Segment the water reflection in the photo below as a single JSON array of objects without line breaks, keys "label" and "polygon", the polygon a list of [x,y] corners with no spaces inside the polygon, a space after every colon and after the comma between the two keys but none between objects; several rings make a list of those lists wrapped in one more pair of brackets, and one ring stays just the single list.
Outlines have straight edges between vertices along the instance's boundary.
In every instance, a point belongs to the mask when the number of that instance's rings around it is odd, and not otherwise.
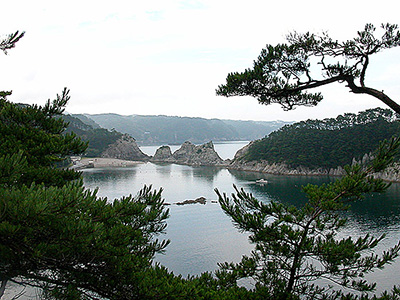
[{"label": "water reflection", "polygon": [[[258,173],[253,173],[229,170],[233,177],[242,181],[254,181],[246,185],[247,189],[255,195],[259,196],[260,200],[268,201],[270,198],[280,202],[287,203],[299,207],[306,204],[307,198],[301,187],[310,183],[320,185],[324,183],[328,183],[337,179],[336,177],[320,176],[291,176],[261,175]],[[367,195],[365,199],[354,202],[346,214],[348,218],[355,219],[361,223],[376,224],[373,226],[388,226],[400,223],[400,184],[394,182],[384,194],[375,194]],[[268,180],[269,184],[261,185],[255,184],[255,180],[259,179],[261,176]]]},{"label": "water reflection", "polygon": [[91,175],[86,177],[87,182],[105,182],[110,181],[125,180],[130,179],[136,175],[137,169],[134,167],[130,168],[108,168],[86,169],[84,172]]},{"label": "water reflection", "polygon": [[368,196],[364,200],[358,201],[352,205],[350,214],[352,218],[363,218],[366,222],[370,223],[374,223],[378,226],[383,227],[390,226],[394,224],[398,224],[400,220],[400,200],[399,193],[398,184],[391,186],[386,193],[382,194],[376,194]]},{"label": "water reflection", "polygon": [[[202,272],[215,270],[219,262],[240,260],[241,256],[250,252],[253,246],[248,243],[247,236],[239,233],[233,226],[229,218],[225,216],[218,204],[211,202],[216,200],[215,188],[228,194],[234,192],[233,184],[249,192],[262,201],[274,200],[298,206],[303,205],[307,199],[305,195],[301,190],[301,186],[308,184],[321,184],[336,179],[328,177],[304,176],[279,176],[209,167],[194,167],[171,164],[163,164],[143,163],[129,168],[107,169],[92,169],[84,170],[83,175],[85,186],[91,189],[99,187],[99,196],[106,196],[111,199],[137,193],[143,186],[152,184],[155,189],[164,188],[163,196],[169,204],[191,199],[195,199],[201,196],[207,199],[207,205],[200,204],[183,206],[171,205],[166,237],[172,240],[167,249],[166,255],[157,256],[157,260],[174,272],[183,276],[200,274]],[[370,196],[353,204],[350,210],[343,213],[348,219],[348,225],[339,235],[356,237],[367,233],[377,237],[386,232],[387,236],[379,248],[378,252],[396,244],[400,237],[400,184],[393,184],[385,194]],[[400,268],[400,260],[385,270],[373,274],[372,279],[381,281],[379,285],[379,290],[391,288],[394,284],[398,284],[397,273]],[[261,178],[267,179],[269,183],[264,185],[258,185],[255,181]]]},{"label": "water reflection", "polygon": [[200,180],[205,180],[211,183],[212,183],[215,181],[219,174],[222,170],[221,168],[211,167],[194,167],[193,170],[193,176]]},{"label": "water reflection", "polygon": [[[232,183],[242,187],[259,199],[263,201],[273,200],[298,206],[302,206],[307,200],[306,195],[301,191],[301,186],[311,183],[320,185],[331,181],[336,178],[311,176],[280,176],[232,170],[210,167],[194,167],[171,164],[156,164],[148,163],[126,168],[88,169],[84,171],[84,180],[86,187],[93,189],[100,186],[100,195],[116,197],[136,192],[145,185],[152,185],[157,189],[163,187],[166,197],[170,195],[178,200],[192,199],[201,196],[211,199],[216,199],[213,189],[218,187],[222,192],[233,193]],[[351,219],[355,220],[361,224],[366,223],[374,227],[385,227],[400,224],[400,184],[392,184],[385,194],[368,195],[363,199],[352,204],[350,210],[345,214]],[[268,180],[269,184],[259,185],[254,182],[261,177]],[[183,194],[187,196],[178,197]]]}]

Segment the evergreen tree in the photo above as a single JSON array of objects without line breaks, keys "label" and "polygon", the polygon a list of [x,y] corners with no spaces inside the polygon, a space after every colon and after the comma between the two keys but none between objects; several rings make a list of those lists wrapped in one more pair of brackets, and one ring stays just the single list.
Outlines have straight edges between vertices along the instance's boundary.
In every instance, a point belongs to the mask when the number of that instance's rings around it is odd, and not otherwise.
[{"label": "evergreen tree", "polygon": [[83,153],[87,147],[87,144],[78,139],[74,133],[63,134],[68,125],[60,116],[63,112],[65,106],[70,98],[68,89],[64,89],[61,95],[57,95],[56,99],[52,101],[49,100],[44,107],[33,105],[15,104],[8,102],[5,96],[0,96],[0,130],[1,142],[0,155],[4,156],[10,153],[17,153],[23,150],[23,154],[27,161],[27,166],[17,184],[43,183],[47,186],[55,185],[62,186],[65,182],[80,178],[80,173],[70,170],[56,167],[61,164],[71,155],[77,155]]},{"label": "evergreen tree", "polygon": [[252,69],[248,69],[241,73],[236,72],[228,74],[225,84],[218,87],[216,94],[226,96],[243,96],[247,95],[255,97],[262,104],[278,103],[286,110],[292,109],[296,106],[316,106],[323,98],[321,93],[309,93],[311,89],[336,82],[345,83],[351,92],[358,94],[368,94],[380,100],[396,112],[400,114],[400,106],[382,91],[366,86],[365,79],[370,60],[370,56],[386,49],[400,46],[400,32],[397,25],[389,24],[382,24],[383,33],[380,38],[375,36],[376,28],[371,24],[366,24],[364,30],[357,32],[357,36],[353,39],[342,42],[332,39],[326,32],[320,35],[308,33],[302,34],[296,32],[288,35],[286,44],[268,45],[261,52]]},{"label": "evergreen tree", "polygon": [[391,163],[400,143],[399,139],[393,139],[389,142],[382,143],[373,160],[367,166],[355,165],[346,167],[346,176],[327,185],[317,186],[309,184],[303,188],[309,200],[304,207],[298,208],[271,200],[269,203],[260,202],[251,195],[235,187],[236,193],[230,198],[216,190],[223,210],[240,230],[250,233],[250,241],[255,244],[255,249],[250,256],[244,256],[239,264],[229,263],[221,264],[221,269],[217,274],[221,281],[235,285],[238,279],[250,277],[256,282],[256,293],[270,299],[336,299],[342,297],[350,297],[352,293],[346,295],[340,291],[334,290],[329,286],[323,287],[314,282],[324,278],[334,284],[362,292],[374,291],[375,285],[363,279],[364,275],[391,262],[397,257],[400,250],[400,242],[394,247],[386,251],[380,256],[371,252],[385,236],[375,238],[368,235],[357,238],[340,238],[336,235],[347,222],[339,213],[348,208],[352,202],[362,199],[365,193],[384,192],[390,184],[373,177],[374,173],[381,171]]},{"label": "evergreen tree", "polygon": [[[269,299],[369,299],[368,295],[357,296],[318,286],[314,281],[323,278],[341,286],[363,292],[372,291],[374,286],[363,279],[363,275],[390,262],[399,254],[400,243],[387,251],[380,257],[370,253],[383,238],[366,236],[356,239],[349,238],[339,239],[336,234],[345,224],[345,220],[339,216],[340,211],[345,210],[351,202],[362,199],[364,193],[383,192],[389,185],[373,177],[374,173],[382,170],[390,164],[399,146],[399,140],[394,138],[390,142],[381,145],[377,154],[368,166],[355,165],[345,168],[347,175],[328,185],[317,186],[309,185],[303,188],[310,201],[303,207],[298,208],[275,202],[263,203],[244,191],[236,188],[236,193],[230,198],[218,191],[219,201],[224,211],[239,229],[250,233],[250,239],[256,246],[250,257],[244,256],[239,264],[229,263],[221,264],[221,269],[217,274],[222,283],[235,285],[239,278],[251,277],[256,281],[256,293]],[[295,33],[288,35],[286,44],[268,45],[261,52],[252,69],[228,74],[226,84],[218,86],[217,95],[228,96],[253,96],[262,104],[279,103],[286,111],[298,106],[315,106],[323,99],[321,93],[310,93],[311,89],[336,82],[345,83],[352,93],[367,94],[379,99],[397,113],[400,113],[400,106],[382,91],[366,86],[365,82],[370,56],[386,49],[400,46],[400,32],[397,25],[382,24],[383,34],[379,39],[375,35],[375,27],[371,24],[367,24],[363,31],[358,32],[354,39],[342,42],[333,40],[328,34]],[[400,291],[395,288],[392,294],[385,293],[381,299],[399,299]]]},{"label": "evergreen tree", "polygon": [[[152,192],[150,187],[146,187],[135,197],[131,196],[109,201],[105,198],[98,198],[95,193],[84,189],[81,181],[68,183],[61,187],[38,185],[16,187],[9,182],[0,186],[1,201],[0,206],[0,278],[3,285],[9,282],[43,288],[50,295],[62,298],[68,295],[74,299],[84,298],[90,294],[92,298],[127,299],[140,299],[145,286],[143,283],[152,267],[152,261],[156,253],[162,252],[169,241],[159,241],[154,237],[165,230],[166,225],[164,220],[169,216],[161,196],[161,190]],[[26,160],[20,153],[15,155],[2,157],[0,164],[1,170],[13,171],[0,174],[2,183],[8,178],[18,180]]]},{"label": "evergreen tree", "polygon": [[[48,101],[45,106],[14,104],[5,99],[12,92],[0,92],[0,288],[0,298],[3,296],[9,282],[27,286],[38,287],[45,291],[42,297],[62,299],[141,299],[147,297],[154,286],[151,279],[166,273],[164,269],[152,267],[154,255],[163,251],[170,241],[160,241],[155,237],[165,230],[168,213],[161,195],[162,190],[152,192],[151,187],[145,187],[136,195],[110,201],[106,198],[98,198],[95,191],[91,192],[84,188],[78,172],[61,168],[60,164],[70,155],[82,153],[88,145],[73,134],[63,134],[68,124],[60,117],[69,99],[68,90],[64,89],[63,93],[53,101]],[[17,32],[0,42],[0,49],[4,51],[13,48],[15,44],[23,35]]]}]

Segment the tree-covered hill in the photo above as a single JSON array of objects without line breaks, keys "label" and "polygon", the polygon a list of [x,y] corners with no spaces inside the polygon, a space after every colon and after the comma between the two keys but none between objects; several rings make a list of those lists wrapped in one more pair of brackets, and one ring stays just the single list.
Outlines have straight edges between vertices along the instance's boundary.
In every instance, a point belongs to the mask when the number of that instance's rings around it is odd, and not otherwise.
[{"label": "tree-covered hill", "polygon": [[[91,115],[87,114],[82,117],[91,119],[102,127],[111,130],[113,128],[123,133],[127,133],[134,137],[139,144],[144,145],[171,144],[181,144],[186,141],[190,141],[193,143],[204,143],[209,141],[252,140],[258,139],[264,136],[288,123],[281,121],[264,122],[211,119],[169,116],[134,115],[126,116],[115,114],[99,114]],[[73,115],[83,120],[81,115]]]},{"label": "tree-covered hill", "polygon": [[360,159],[364,154],[369,153],[376,149],[380,141],[387,139],[400,132],[400,124],[398,116],[390,110],[378,108],[364,111],[357,114],[352,114],[348,113],[337,117],[321,120],[308,120],[285,126],[262,139],[254,142],[248,149],[242,158],[247,161],[252,161],[265,160],[271,163],[285,163],[292,167],[297,167],[302,166],[312,168],[333,168],[351,163],[353,158]]},{"label": "tree-covered hill", "polygon": [[68,127],[66,132],[73,132],[83,139],[84,141],[88,141],[89,143],[87,150],[85,151],[85,155],[89,157],[94,157],[98,156],[106,150],[108,146],[114,143],[121,138],[123,134],[114,130],[109,131],[109,130],[102,128],[93,128],[92,123],[95,127],[95,123],[87,122],[85,123],[80,119],[70,115],[63,115],[64,120],[69,123]]}]

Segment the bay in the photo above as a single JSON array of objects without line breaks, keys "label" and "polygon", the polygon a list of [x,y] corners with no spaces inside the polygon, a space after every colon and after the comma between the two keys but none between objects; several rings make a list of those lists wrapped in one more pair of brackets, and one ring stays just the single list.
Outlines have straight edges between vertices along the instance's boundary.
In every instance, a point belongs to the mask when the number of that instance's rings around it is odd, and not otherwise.
[{"label": "bay", "polygon": [[[157,255],[155,260],[175,273],[185,276],[196,275],[206,271],[213,271],[217,269],[217,263],[239,261],[242,255],[249,254],[253,246],[248,242],[247,235],[238,232],[216,202],[217,198],[214,187],[228,194],[233,192],[233,184],[243,188],[262,201],[274,200],[299,206],[305,203],[306,197],[301,191],[301,186],[308,183],[321,184],[333,180],[335,178],[306,176],[278,176],[249,172],[244,172],[211,167],[194,167],[172,164],[140,163],[130,168],[119,168],[87,169],[83,171],[84,185],[90,189],[98,189],[98,195],[110,200],[131,194],[135,195],[144,185],[151,185],[155,189],[163,188],[163,196],[169,205],[170,217],[167,221],[168,226],[165,234],[158,238],[172,240],[165,254]],[[367,196],[365,200],[354,203],[349,211],[345,213],[348,218],[348,225],[339,235],[343,237],[351,236],[356,237],[368,233],[376,237],[386,233],[386,237],[376,251],[380,253],[389,247],[394,246],[400,239],[400,184],[395,183],[382,195]],[[378,283],[377,291],[387,290],[400,283],[398,276],[400,269],[399,259],[383,270],[366,277]],[[208,200],[205,205],[198,204],[179,206],[175,203],[204,196]],[[254,181],[264,177],[269,183],[265,185],[258,185]],[[244,145],[234,144],[230,145],[235,149]],[[219,155],[233,158],[231,154]],[[222,146],[229,149],[229,142]]]}]

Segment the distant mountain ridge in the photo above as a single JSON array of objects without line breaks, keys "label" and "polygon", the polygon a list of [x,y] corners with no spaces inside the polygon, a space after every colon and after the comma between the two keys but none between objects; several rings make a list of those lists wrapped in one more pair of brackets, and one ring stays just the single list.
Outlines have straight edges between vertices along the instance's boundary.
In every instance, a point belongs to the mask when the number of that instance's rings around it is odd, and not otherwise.
[{"label": "distant mountain ridge", "polygon": [[134,137],[138,144],[143,145],[172,144],[181,144],[187,141],[197,144],[204,143],[210,141],[224,141],[255,140],[263,137],[287,124],[291,124],[293,122],[277,121],[244,121],[182,117],[159,115],[131,115],[127,116],[109,113],[105,114],[93,114],[73,115],[83,122],[92,126],[94,123],[109,130],[115,129],[120,132],[129,134]]}]

